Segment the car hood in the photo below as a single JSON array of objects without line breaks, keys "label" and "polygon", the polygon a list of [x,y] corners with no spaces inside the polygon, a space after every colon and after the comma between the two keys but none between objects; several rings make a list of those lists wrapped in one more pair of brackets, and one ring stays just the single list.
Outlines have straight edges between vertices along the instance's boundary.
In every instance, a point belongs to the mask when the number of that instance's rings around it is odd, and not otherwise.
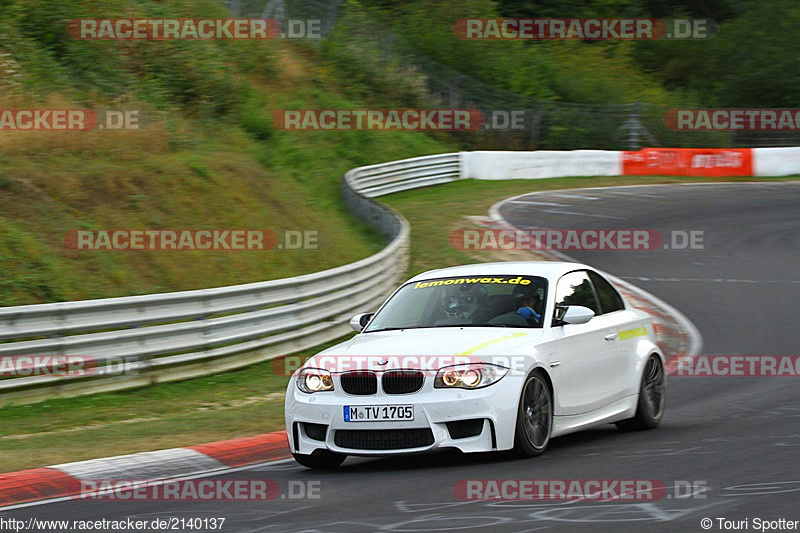
[{"label": "car hood", "polygon": [[453,364],[481,361],[492,362],[494,357],[512,353],[517,354],[531,354],[533,346],[543,335],[543,329],[481,328],[440,327],[433,329],[412,329],[361,334],[343,343],[322,352],[311,358],[304,366],[327,369],[334,372],[355,369],[370,368],[380,370],[395,368],[436,368]]}]

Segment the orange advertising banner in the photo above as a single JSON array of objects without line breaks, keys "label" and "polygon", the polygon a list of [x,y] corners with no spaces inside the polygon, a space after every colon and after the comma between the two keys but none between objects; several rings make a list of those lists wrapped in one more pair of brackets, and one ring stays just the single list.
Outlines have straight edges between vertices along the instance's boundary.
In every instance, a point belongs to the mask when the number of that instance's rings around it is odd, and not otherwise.
[{"label": "orange advertising banner", "polygon": [[726,176],[753,176],[752,151],[748,148],[743,149],[685,148],[647,148],[637,151],[622,151],[622,161],[623,175],[652,175],[721,177]]}]

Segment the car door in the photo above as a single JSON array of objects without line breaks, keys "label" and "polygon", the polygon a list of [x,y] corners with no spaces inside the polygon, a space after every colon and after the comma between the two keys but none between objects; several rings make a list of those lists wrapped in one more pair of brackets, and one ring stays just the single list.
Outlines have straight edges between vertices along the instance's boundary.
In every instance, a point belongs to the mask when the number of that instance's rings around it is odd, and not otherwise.
[{"label": "car door", "polygon": [[630,332],[632,328],[636,328],[638,320],[634,312],[626,309],[622,297],[612,284],[601,275],[593,271],[587,271],[599,300],[604,325],[608,328],[609,332],[613,330],[617,333],[612,339],[605,339],[610,343],[614,356],[610,361],[614,370],[613,375],[616,393],[612,401],[620,400],[631,393],[630,387],[631,383],[639,384],[636,374],[636,342],[630,341],[626,334]]},{"label": "car door", "polygon": [[618,323],[612,315],[604,316],[593,284],[587,271],[581,270],[568,273],[561,277],[556,286],[555,309],[569,305],[580,305],[591,309],[598,315],[584,324],[569,324],[553,327],[553,333],[556,339],[556,349],[559,365],[557,375],[557,413],[565,415],[574,415],[590,412],[608,405],[620,397],[621,378],[616,373],[620,369],[619,351],[616,339],[618,335]]}]

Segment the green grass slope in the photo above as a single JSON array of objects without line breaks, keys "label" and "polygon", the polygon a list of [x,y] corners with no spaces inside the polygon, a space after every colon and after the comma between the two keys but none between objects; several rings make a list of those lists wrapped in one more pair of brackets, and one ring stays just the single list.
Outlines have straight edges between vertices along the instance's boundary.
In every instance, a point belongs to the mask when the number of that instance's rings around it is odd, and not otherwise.
[{"label": "green grass slope", "polygon": [[[448,150],[447,145],[421,134],[389,132],[287,132],[274,129],[269,119],[274,110],[284,108],[364,108],[364,103],[340,93],[340,81],[321,65],[311,44],[282,41],[77,41],[65,35],[66,20],[82,17],[226,17],[218,2],[181,0],[172,3],[69,0],[55,4],[46,1],[0,2],[0,66],[5,74],[0,80],[0,109],[107,109],[140,111],[141,129],[121,131],[0,131],[0,306],[140,294],[228,285],[303,274],[355,261],[378,251],[384,243],[344,209],[340,199],[341,176],[354,166]],[[62,239],[69,229],[199,229],[222,228],[319,231],[320,250],[135,252],[68,250]]]}]

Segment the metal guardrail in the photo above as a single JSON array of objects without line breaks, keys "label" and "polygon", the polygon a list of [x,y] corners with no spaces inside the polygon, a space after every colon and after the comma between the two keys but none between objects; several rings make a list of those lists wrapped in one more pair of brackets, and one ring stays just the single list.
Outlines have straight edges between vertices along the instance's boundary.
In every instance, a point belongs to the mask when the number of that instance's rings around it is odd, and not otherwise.
[{"label": "metal guardrail", "polygon": [[357,168],[348,172],[345,179],[353,189],[358,190],[361,195],[371,198],[406,190],[453,181],[461,178],[461,153],[448,153],[407,159],[376,165]]},{"label": "metal guardrail", "polygon": [[37,375],[0,378],[0,403],[22,403],[54,397],[117,390],[211,374],[233,369],[303,350],[343,337],[349,330],[347,323],[352,314],[377,307],[407,271],[410,228],[403,216],[371,199],[384,194],[460,179],[460,156],[456,153],[421,157],[353,169],[346,174],[342,184],[345,202],[355,214],[378,229],[390,243],[381,252],[354,263],[308,275],[235,286],[139,296],[0,308],[0,357],[34,355],[76,355],[92,357],[98,364],[96,371],[79,376]]}]

